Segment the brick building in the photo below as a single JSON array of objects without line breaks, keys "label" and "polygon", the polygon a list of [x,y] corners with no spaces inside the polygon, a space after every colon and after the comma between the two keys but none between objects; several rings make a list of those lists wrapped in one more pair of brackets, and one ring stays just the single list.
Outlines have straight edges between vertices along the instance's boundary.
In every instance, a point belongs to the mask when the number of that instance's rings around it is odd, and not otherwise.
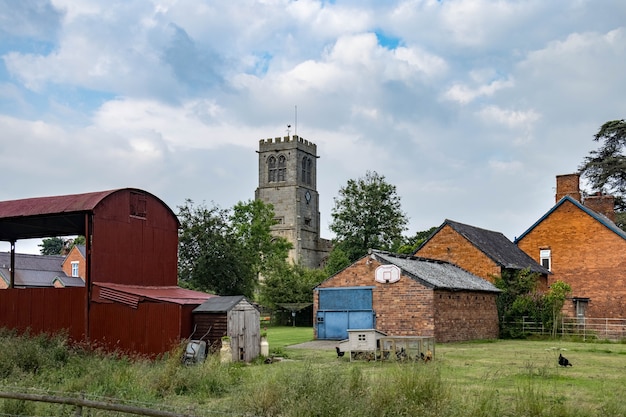
[{"label": "brick building", "polygon": [[348,329],[375,329],[393,336],[432,336],[438,342],[498,338],[498,321],[496,299],[499,290],[489,282],[447,262],[375,251],[363,257],[345,269],[318,285],[314,292],[315,337],[319,339],[346,339]]},{"label": "brick building", "polygon": [[532,272],[539,273],[541,286],[546,287],[547,277],[550,272],[518,247],[501,233],[472,226],[446,219],[442,224],[416,251],[413,255],[450,262],[490,282],[494,282],[494,278],[502,275],[504,271],[509,270],[516,271],[528,268]]},{"label": "brick building", "polygon": [[569,284],[572,288],[571,300],[564,305],[564,314],[571,317],[586,318],[626,318],[626,233],[614,224],[613,196],[598,194],[583,198],[579,188],[579,174],[557,175],[556,204],[533,225],[516,239],[517,246],[551,271],[548,284],[560,280]]},{"label": "brick building", "polygon": [[272,228],[272,234],[286,238],[294,246],[289,255],[289,259],[310,268],[319,268],[323,265],[332,247],[330,241],[320,237],[319,195],[317,189],[317,148],[315,144],[295,135],[282,138],[259,140],[259,185],[255,192],[255,198],[273,206],[277,222]]}]

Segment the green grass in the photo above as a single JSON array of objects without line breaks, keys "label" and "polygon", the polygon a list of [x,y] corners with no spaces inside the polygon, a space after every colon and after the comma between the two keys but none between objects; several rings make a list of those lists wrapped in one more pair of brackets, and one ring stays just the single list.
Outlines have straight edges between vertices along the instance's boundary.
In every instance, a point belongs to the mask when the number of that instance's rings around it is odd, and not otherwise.
[{"label": "green grass", "polygon": [[309,327],[300,327],[279,326],[275,327],[267,327],[267,336],[270,349],[282,349],[287,346],[307,342],[313,340],[313,329]]},{"label": "green grass", "polygon": [[[348,357],[338,358],[333,350],[296,349],[289,346],[312,340],[312,328],[269,327],[267,331],[271,350],[277,349],[285,353],[284,360],[266,365],[262,359],[250,364],[235,363],[223,364],[216,355],[197,366],[185,366],[180,363],[181,347],[155,361],[110,354],[69,346],[62,337],[27,337],[0,330],[0,392],[10,390],[68,395],[83,395],[88,399],[113,398],[200,416],[228,413],[232,417],[254,415],[289,417],[304,416],[381,417],[385,416],[470,417],[496,416],[579,417],[588,416],[617,417],[626,415],[626,404],[621,395],[626,382],[626,343],[588,343],[572,341],[482,341],[436,345],[434,361],[427,363],[350,361]],[[74,415],[73,407],[0,399],[0,414],[65,416]],[[563,369],[556,364],[559,351],[568,357],[574,366]],[[89,410],[89,416],[104,416],[108,413]]]}]

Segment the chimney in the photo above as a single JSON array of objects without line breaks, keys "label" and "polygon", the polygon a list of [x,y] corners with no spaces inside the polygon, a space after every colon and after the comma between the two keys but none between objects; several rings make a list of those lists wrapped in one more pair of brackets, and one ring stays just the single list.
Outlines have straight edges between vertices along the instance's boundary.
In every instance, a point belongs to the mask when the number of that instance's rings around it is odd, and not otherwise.
[{"label": "chimney", "polygon": [[577,201],[581,203],[581,195],[579,187],[580,174],[567,174],[563,175],[556,175],[556,194],[555,199],[558,203],[564,196],[568,195]]},{"label": "chimney", "polygon": [[584,206],[596,212],[605,216],[613,222],[615,222],[614,199],[613,195],[607,195],[599,192],[591,196],[586,197],[584,200]]}]

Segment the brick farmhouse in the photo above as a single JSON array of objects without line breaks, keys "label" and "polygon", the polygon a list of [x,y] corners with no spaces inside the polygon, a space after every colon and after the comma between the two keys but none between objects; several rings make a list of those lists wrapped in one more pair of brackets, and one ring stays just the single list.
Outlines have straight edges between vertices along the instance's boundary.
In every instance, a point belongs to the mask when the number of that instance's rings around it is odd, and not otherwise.
[{"label": "brick farmhouse", "polygon": [[626,318],[626,233],[614,224],[614,199],[611,195],[597,194],[583,198],[579,188],[579,174],[570,174],[557,176],[556,204],[532,226],[516,239],[517,246],[551,271],[548,280],[548,285],[560,279],[572,287],[571,299],[564,307],[563,311],[566,316],[581,318]]},{"label": "brick farmhouse", "polygon": [[416,251],[414,255],[450,262],[490,282],[494,282],[494,278],[502,275],[506,270],[515,271],[526,269],[539,274],[541,284],[545,287],[549,270],[541,265],[518,247],[501,233],[472,226],[446,219],[442,224]]}]

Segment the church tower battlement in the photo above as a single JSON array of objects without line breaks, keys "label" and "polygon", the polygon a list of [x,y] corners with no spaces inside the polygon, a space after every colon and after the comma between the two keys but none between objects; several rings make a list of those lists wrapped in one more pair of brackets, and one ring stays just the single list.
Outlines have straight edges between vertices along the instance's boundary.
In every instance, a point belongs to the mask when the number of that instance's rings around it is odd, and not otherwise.
[{"label": "church tower battlement", "polygon": [[285,238],[294,245],[289,255],[291,261],[298,262],[309,268],[318,268],[322,265],[330,250],[330,242],[320,238],[319,195],[317,189],[317,147],[314,143],[295,135],[259,140],[258,187],[255,192],[255,198],[273,206],[277,223],[272,228],[272,233]]}]

